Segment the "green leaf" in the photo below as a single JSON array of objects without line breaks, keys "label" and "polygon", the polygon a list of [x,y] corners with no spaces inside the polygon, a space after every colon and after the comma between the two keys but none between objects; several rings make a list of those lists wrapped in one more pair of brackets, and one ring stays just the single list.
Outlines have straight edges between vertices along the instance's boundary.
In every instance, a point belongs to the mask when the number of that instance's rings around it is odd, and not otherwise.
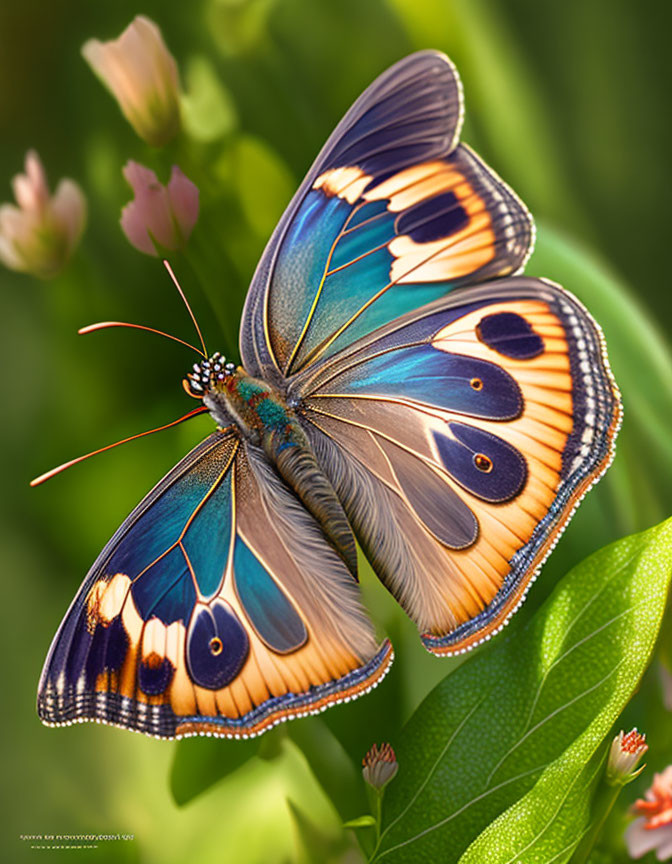
[{"label": "green leaf", "polygon": [[331,800],[341,819],[348,819],[367,807],[367,801],[360,770],[355,770],[355,763],[349,758],[342,745],[325,723],[323,718],[313,717],[304,719],[288,725],[287,734],[301,751],[315,777]]},{"label": "green leaf", "polygon": [[219,79],[213,64],[206,56],[200,54],[192,57],[186,65],[185,76],[187,92],[181,97],[182,120],[187,132],[196,140],[209,142],[225,136],[235,129],[237,118],[234,104],[230,95]]},{"label": "green leaf", "polygon": [[[527,625],[467,661],[433,690],[407,724],[396,752],[401,769],[385,800],[385,825],[375,860],[393,864],[423,860],[455,861],[480,832],[515,802],[522,801],[500,819],[500,834],[489,828],[466,862],[520,860],[499,856],[499,840],[509,851],[522,841],[542,844],[551,836],[555,855],[588,823],[591,784],[598,768],[599,746],[631,696],[649,660],[663,614],[672,564],[672,520],[602,549],[573,569],[557,586],[549,599]],[[551,860],[526,856],[521,861]]]},{"label": "green leaf", "polygon": [[591,801],[596,784],[604,770],[604,747],[595,746],[596,723],[581,736],[560,757],[545,770],[531,791],[488,826],[460,859],[460,864],[480,864],[486,855],[492,864],[499,862],[517,863],[533,860],[539,864],[559,864],[569,861],[591,824]]},{"label": "green leaf", "polygon": [[324,826],[317,824],[306,811],[289,797],[287,802],[297,836],[299,849],[298,864],[323,864],[340,859],[340,854],[348,844],[347,838],[338,830],[334,831],[334,826],[329,826],[332,830],[326,830]]},{"label": "green leaf", "polygon": [[359,817],[343,823],[343,828],[358,828],[375,826],[376,822],[375,818],[370,814],[368,815],[363,815]]},{"label": "green leaf", "polygon": [[258,753],[261,739],[235,740],[206,737],[194,737],[181,740],[175,746],[175,753],[170,774],[170,787],[175,802],[179,805],[185,805],[198,795],[223,778],[231,774]]},{"label": "green leaf", "polygon": [[285,163],[273,148],[261,139],[248,135],[239,135],[233,155],[234,174],[233,178],[244,214],[251,229],[265,239],[270,235],[292,195],[295,187],[295,182]]}]

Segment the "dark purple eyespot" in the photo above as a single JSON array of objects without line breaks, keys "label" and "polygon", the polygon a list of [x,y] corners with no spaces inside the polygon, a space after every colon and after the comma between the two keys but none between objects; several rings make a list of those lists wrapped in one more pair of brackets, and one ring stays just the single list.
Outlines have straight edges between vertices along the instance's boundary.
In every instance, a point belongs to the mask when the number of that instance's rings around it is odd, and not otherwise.
[{"label": "dark purple eyespot", "polygon": [[189,672],[195,684],[211,690],[219,689],[230,683],[239,673],[248,655],[249,649],[249,640],[246,632],[235,613],[228,603],[218,598],[208,605],[199,604],[193,612],[187,637],[186,653]]},{"label": "dark purple eyespot", "polygon": [[106,629],[101,624],[97,624],[95,628],[86,659],[84,670],[85,678],[87,687],[93,687],[99,674],[103,672],[105,668]]},{"label": "dark purple eyespot", "polygon": [[106,626],[99,622],[92,631],[85,616],[82,616],[73,632],[71,647],[65,670],[68,683],[75,685],[83,673],[88,686],[94,686],[97,676],[105,671],[118,671],[122,666],[127,654],[129,641],[121,619],[118,615]]},{"label": "dark purple eyespot", "polygon": [[520,315],[510,312],[503,312],[489,315],[481,319],[476,329],[479,340],[502,355],[519,360],[531,359],[544,353],[544,343],[542,338],[534,331],[529,323]]},{"label": "dark purple eyespot", "polygon": [[105,656],[105,668],[110,671],[116,671],[120,670],[127,655],[129,644],[129,639],[122,621],[120,615],[115,616],[107,627],[107,640]]},{"label": "dark purple eyespot", "polygon": [[175,671],[171,662],[166,657],[162,658],[157,655],[150,655],[146,660],[142,661],[138,668],[138,685],[143,692],[148,695],[159,695],[165,692],[173,677]]},{"label": "dark purple eyespot", "polygon": [[500,437],[470,425],[453,421],[447,424],[452,438],[437,432],[434,436],[441,459],[447,471],[466,489],[483,500],[495,503],[506,501],[520,493],[527,479],[527,463],[519,451]]},{"label": "dark purple eyespot", "polygon": [[453,192],[449,191],[435,196],[418,204],[403,212],[398,220],[397,229],[398,234],[407,234],[414,242],[429,242],[449,236],[464,228],[469,222],[469,217]]}]

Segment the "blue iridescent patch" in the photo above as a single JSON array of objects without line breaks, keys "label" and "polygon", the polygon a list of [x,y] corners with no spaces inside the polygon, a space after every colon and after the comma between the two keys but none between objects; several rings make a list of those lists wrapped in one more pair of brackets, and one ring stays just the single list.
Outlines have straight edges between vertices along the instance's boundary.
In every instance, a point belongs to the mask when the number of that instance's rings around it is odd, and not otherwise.
[{"label": "blue iridescent patch", "polygon": [[234,557],[234,573],[237,592],[246,614],[258,634],[266,644],[278,653],[287,653],[300,647],[307,639],[307,632],[303,621],[287,598],[263,565],[241,538],[237,537],[235,542]]},{"label": "blue iridescent patch", "polygon": [[257,415],[265,427],[270,430],[282,430],[291,422],[287,412],[278,401],[271,398],[263,398],[256,406],[256,411]]},{"label": "blue iridescent patch", "polygon": [[188,565],[181,548],[176,547],[162,557],[133,582],[131,589],[132,596],[142,618],[147,621],[152,615],[156,615],[166,626],[178,620],[188,620],[190,614],[196,600],[196,594]]},{"label": "blue iridescent patch", "polygon": [[206,598],[210,598],[217,592],[220,586],[229,550],[232,526],[231,497],[232,474],[230,470],[199,509],[197,518],[193,519],[183,538],[182,543],[191,563],[200,592]]},{"label": "blue iridescent patch", "polygon": [[349,394],[355,395],[390,396],[422,402],[443,409],[495,420],[509,420],[519,416],[523,403],[519,387],[513,377],[505,370],[491,362],[440,350],[428,345],[416,345],[387,352],[374,357],[340,376],[334,386]]},{"label": "blue iridescent patch", "polygon": [[387,209],[387,200],[383,199],[360,204],[353,212],[348,222],[348,229],[352,229],[364,222],[368,222],[376,217],[383,216],[389,213]]},{"label": "blue iridescent patch", "polygon": [[197,484],[181,481],[168,488],[149,510],[131,527],[126,536],[127,542],[119,545],[110,559],[106,569],[112,575],[117,573],[138,574],[155,560],[176,541],[193,511],[198,504],[206,490]]}]

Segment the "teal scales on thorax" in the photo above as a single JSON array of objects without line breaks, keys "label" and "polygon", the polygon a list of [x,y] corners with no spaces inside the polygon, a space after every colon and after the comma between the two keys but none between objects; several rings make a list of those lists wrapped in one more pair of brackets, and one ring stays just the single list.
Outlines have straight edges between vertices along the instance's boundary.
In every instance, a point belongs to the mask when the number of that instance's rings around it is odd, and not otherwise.
[{"label": "teal scales on thorax", "polygon": [[261,448],[270,462],[320,525],[324,533],[356,578],[357,568],[355,539],[342,507],[331,484],[318,465],[311,447],[294,411],[285,402],[281,394],[266,382],[250,377],[243,368],[226,362],[218,353],[199,364],[194,364],[194,371],[186,379],[189,392],[202,400],[219,427],[229,427],[233,421],[241,434],[250,444]]}]

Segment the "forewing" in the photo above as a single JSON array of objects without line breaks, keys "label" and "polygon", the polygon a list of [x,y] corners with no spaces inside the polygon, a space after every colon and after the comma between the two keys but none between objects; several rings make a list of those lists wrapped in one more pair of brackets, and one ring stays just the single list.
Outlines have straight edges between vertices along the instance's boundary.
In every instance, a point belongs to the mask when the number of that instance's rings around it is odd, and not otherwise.
[{"label": "forewing", "polygon": [[363,548],[380,577],[420,627],[426,648],[440,654],[459,652],[497,631],[519,605],[536,571],[585,492],[607,466],[620,416],[619,397],[608,367],[600,330],[583,306],[565,290],[541,280],[519,277],[501,280],[449,296],[376,331],[329,360],[308,369],[291,384],[289,398],[300,402],[304,426],[321,464],[336,489]]},{"label": "forewing", "polygon": [[353,105],[326,144],[277,227],[257,268],[241,322],[241,351],[246,369],[277,384],[320,358],[334,354],[364,334],[444,294],[455,287],[518,271],[529,251],[533,230],[530,215],[512,192],[469,148],[457,144],[462,114],[461,86],[455,69],[445,55],[430,50],[409,56],[380,76]]},{"label": "forewing", "polygon": [[377,647],[371,627],[359,603],[357,585],[316,524],[265,461],[263,454],[244,443],[232,429],[216,432],[187,456],[133,512],[94,564],[57,633],[44,668],[38,694],[38,712],[45,723],[59,725],[90,720],[109,723],[164,738],[204,733],[237,737],[258,734],[288,716],[299,716],[361,693],[379,681],[392,658],[389,642]]}]

